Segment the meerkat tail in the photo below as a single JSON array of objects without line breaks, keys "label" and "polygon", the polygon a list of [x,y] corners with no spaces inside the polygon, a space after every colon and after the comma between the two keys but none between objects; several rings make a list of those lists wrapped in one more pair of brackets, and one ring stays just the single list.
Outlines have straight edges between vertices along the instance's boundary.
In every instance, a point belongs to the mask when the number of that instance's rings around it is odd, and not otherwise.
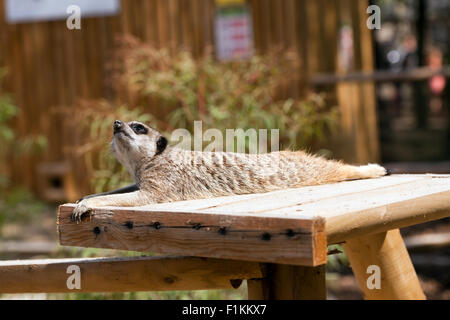
[{"label": "meerkat tail", "polygon": [[386,169],[376,164],[371,164],[358,166],[346,164],[338,161],[324,159],[324,158],[313,156],[303,153],[298,153],[299,163],[302,169],[299,171],[301,180],[301,185],[332,183],[350,180],[375,178],[387,175]]},{"label": "meerkat tail", "polygon": [[381,177],[386,175],[387,173],[386,169],[379,165],[375,164],[370,164],[366,165],[357,166],[349,165],[343,165],[339,169],[344,176],[343,180],[366,179]]}]

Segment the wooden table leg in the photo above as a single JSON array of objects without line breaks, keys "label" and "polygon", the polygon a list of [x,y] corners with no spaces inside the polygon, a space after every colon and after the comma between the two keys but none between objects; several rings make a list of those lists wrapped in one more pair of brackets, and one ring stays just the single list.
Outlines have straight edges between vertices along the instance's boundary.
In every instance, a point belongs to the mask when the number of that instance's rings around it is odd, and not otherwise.
[{"label": "wooden table leg", "polygon": [[[345,241],[344,248],[357,281],[365,299],[374,300],[382,299],[397,300],[421,300],[426,298],[423,292],[399,230],[395,229],[390,231],[361,237]],[[379,285],[379,290],[377,287],[376,278],[377,268],[379,271],[380,278]]]},{"label": "wooden table leg", "polygon": [[265,279],[251,280],[247,280],[248,292],[248,299],[253,300],[313,300],[326,299],[325,265],[314,267],[308,267],[272,264],[268,266],[268,275]]}]

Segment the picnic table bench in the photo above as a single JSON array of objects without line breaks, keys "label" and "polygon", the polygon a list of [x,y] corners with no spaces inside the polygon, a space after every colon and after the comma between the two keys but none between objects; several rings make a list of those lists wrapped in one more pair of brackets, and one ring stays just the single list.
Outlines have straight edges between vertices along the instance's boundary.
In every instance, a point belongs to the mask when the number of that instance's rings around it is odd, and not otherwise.
[{"label": "picnic table bench", "polygon": [[[429,175],[395,175],[374,179],[349,181],[340,183],[283,190],[261,194],[252,194],[159,204],[140,207],[112,207],[94,208],[91,214],[78,224],[70,219],[74,204],[59,206],[58,219],[60,245],[163,253],[167,256],[145,257],[0,261],[0,293],[33,292],[62,292],[75,291],[66,287],[68,265],[78,265],[81,271],[81,292],[184,290],[236,288],[246,279],[249,299],[326,299],[325,266],[327,259],[327,245],[342,244],[365,299],[425,299],[424,294],[399,231],[400,228],[450,216],[450,175]],[[369,266],[376,266],[380,273],[379,289],[367,285]]]}]

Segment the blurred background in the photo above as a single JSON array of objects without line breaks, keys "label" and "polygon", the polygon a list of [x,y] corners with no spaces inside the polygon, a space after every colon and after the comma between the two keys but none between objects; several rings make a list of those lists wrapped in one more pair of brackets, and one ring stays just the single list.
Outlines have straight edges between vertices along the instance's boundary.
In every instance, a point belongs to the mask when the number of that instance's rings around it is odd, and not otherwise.
[{"label": "blurred background", "polygon": [[[168,134],[177,127],[192,130],[194,120],[203,120],[203,128],[280,129],[280,149],[302,148],[330,157],[353,163],[379,162],[397,173],[450,173],[450,1],[446,0],[185,0],[100,0],[96,1],[26,0],[0,0],[0,259],[52,257],[136,255],[143,253],[58,247],[56,231],[56,208],[58,204],[75,201],[84,195],[127,185],[131,179],[109,153],[112,123],[115,119],[144,121]],[[433,299],[450,299],[450,222],[446,219],[401,230],[427,297]],[[4,299],[22,298],[163,299],[246,298],[245,286],[237,290],[157,293],[0,295]],[[341,253],[328,256],[328,299],[362,299],[345,256]],[[370,29],[366,21],[375,13],[367,11],[369,5],[379,6],[380,29]],[[73,3],[81,9],[80,29],[76,28],[67,7]]]}]

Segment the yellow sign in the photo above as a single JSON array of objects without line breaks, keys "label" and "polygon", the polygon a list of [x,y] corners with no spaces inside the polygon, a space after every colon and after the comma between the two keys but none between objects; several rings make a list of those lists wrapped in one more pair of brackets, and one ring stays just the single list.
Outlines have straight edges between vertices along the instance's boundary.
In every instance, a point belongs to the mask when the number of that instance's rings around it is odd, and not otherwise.
[{"label": "yellow sign", "polygon": [[216,5],[220,6],[224,6],[233,5],[239,4],[239,5],[247,3],[246,2],[246,0],[215,0]]}]

